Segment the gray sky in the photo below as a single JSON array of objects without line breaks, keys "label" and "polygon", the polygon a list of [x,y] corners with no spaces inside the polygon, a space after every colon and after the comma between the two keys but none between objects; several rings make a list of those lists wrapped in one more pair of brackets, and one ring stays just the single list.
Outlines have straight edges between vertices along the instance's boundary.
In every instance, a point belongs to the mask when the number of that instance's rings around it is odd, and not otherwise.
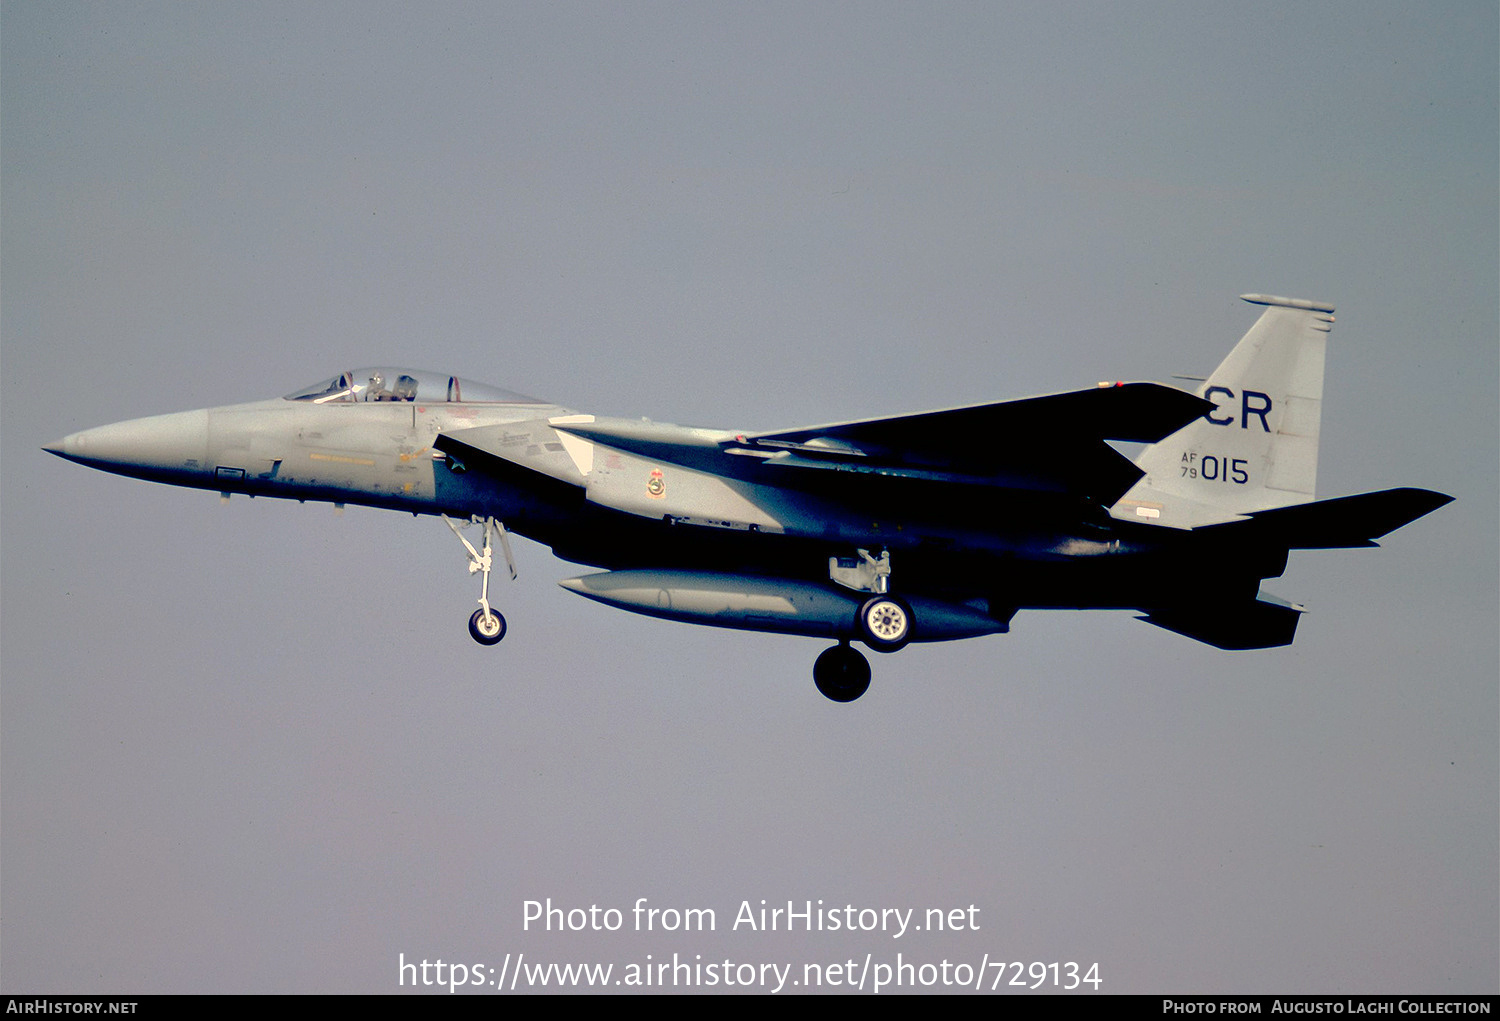
[{"label": "gray sky", "polygon": [[[7,2],[0,12],[0,424],[0,628],[0,980],[6,992],[394,991],[406,960],[651,961],[816,962],[1098,961],[1103,992],[1494,992],[1500,985],[1497,585],[1498,15],[1493,2],[1417,5],[1361,1],[1301,4],[99,4]],[[445,370],[597,412],[724,427],[774,428],[1210,370],[1255,318],[1247,290],[1337,303],[1325,395],[1320,496],[1420,485],[1458,498],[1371,551],[1303,552],[1267,590],[1310,606],[1291,649],[1227,654],[1113,613],[1021,613],[1010,634],[877,656],[871,692],[850,707],[827,703],[809,680],[819,642],[650,621],[583,601],[553,584],[579,571],[520,541],[520,580],[497,588],[512,630],[502,646],[482,650],[464,632],[478,587],[442,523],[373,510],[218,497],[95,473],[44,454],[41,443],[113,420],[280,395],[353,364],[391,362]],[[914,909],[978,906],[978,932],[754,933],[730,928],[741,901]],[[620,933],[522,931],[523,902],[626,910]],[[715,909],[714,933],[633,933],[628,909],[642,896],[658,907]]]}]

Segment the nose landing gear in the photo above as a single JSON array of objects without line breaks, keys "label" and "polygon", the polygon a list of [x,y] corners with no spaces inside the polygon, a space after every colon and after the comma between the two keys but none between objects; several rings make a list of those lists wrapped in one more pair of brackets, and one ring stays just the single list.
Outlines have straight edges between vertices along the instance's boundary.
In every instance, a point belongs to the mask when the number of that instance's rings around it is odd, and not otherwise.
[{"label": "nose landing gear", "polygon": [[482,523],[484,530],[483,551],[478,550],[460,531],[458,526],[446,515],[441,516],[465,547],[470,561],[469,573],[482,573],[481,593],[478,601],[480,608],[473,613],[469,621],[469,632],[476,642],[486,646],[497,644],[505,637],[507,627],[504,617],[490,606],[488,598],[489,579],[493,564],[493,536],[498,535],[512,580],[517,574],[507,534],[502,523],[493,516],[471,518],[470,523]]}]

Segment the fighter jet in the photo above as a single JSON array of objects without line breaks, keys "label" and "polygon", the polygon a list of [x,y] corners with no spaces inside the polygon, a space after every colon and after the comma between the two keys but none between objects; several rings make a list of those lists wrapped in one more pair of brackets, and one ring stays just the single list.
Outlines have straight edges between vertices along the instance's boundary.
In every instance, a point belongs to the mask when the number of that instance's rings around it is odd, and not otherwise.
[{"label": "fighter jet", "polygon": [[[1329,304],[1249,293],[1262,314],[1221,365],[1192,391],[1152,382],[1114,382],[1046,396],[765,432],[698,428],[597,416],[446,374],[387,367],[347,370],[282,398],[133,420],[75,433],[44,448],[71,461],[134,478],[236,494],[358,504],[444,517],[482,581],[468,630],[484,646],[501,642],[508,626],[489,598],[497,544],[514,578],[509,531],[540,542],[564,560],[604,570],[560,581],[562,587],[603,604],[671,620],[832,640],[812,668],[817,689],[836,702],[854,701],[870,685],[870,663],[851,643],[889,654],[908,645],[1006,632],[1019,609],[1133,609],[1152,624],[1229,651],[1289,645],[1304,607],[1261,592],[1260,582],[1283,574],[1290,550],[1363,546],[1451,501],[1450,496],[1410,487],[1317,501],[1315,491],[1326,341],[1335,319]],[[1111,442],[1147,444],[1132,463]],[[479,527],[479,547],[460,527]]]}]

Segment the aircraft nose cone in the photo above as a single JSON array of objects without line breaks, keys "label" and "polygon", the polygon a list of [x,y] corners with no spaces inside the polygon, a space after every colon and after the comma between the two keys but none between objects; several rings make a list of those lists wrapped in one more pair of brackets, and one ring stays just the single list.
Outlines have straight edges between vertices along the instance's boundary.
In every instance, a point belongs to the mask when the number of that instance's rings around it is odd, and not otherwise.
[{"label": "aircraft nose cone", "polygon": [[127,421],[78,432],[43,446],[44,450],[70,460],[115,473],[150,478],[200,471],[205,460],[208,437],[208,411],[198,410]]}]

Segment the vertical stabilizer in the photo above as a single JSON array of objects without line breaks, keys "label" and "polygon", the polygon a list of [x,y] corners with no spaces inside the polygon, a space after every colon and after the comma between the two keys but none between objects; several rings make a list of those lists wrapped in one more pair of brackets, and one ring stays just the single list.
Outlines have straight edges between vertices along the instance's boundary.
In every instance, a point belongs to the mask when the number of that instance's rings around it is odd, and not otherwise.
[{"label": "vertical stabilizer", "polygon": [[1242,300],[1265,307],[1262,315],[1196,393],[1217,405],[1217,409],[1143,451],[1135,464],[1147,474],[1111,509],[1116,518],[1185,529],[1231,520],[1254,511],[1309,502],[1315,498],[1315,490],[1326,338],[1333,325],[1333,306],[1322,303],[1248,293]]}]

